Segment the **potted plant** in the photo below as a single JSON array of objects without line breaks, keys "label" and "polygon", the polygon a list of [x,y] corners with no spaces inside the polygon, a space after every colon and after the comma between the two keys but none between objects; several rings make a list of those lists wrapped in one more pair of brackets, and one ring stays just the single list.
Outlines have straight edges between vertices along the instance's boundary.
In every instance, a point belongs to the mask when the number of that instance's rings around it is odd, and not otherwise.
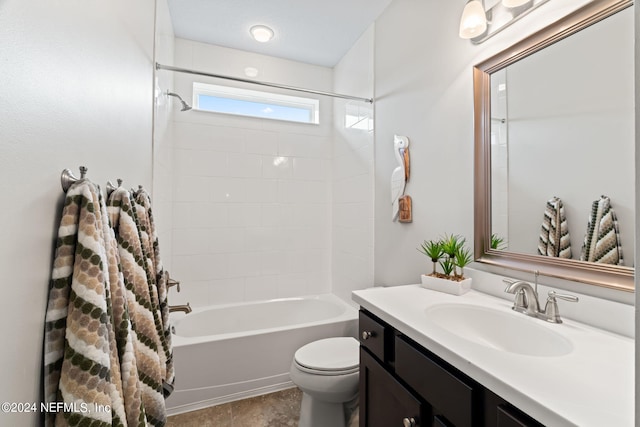
[{"label": "potted plant", "polygon": [[[433,264],[432,273],[421,275],[422,285],[427,288],[458,295],[465,293],[470,290],[471,282],[471,278],[464,277],[464,267],[468,265],[473,259],[470,251],[465,245],[466,239],[458,235],[450,234],[438,240],[425,240],[418,250],[422,253],[429,257]],[[438,265],[441,271],[438,271]]]}]

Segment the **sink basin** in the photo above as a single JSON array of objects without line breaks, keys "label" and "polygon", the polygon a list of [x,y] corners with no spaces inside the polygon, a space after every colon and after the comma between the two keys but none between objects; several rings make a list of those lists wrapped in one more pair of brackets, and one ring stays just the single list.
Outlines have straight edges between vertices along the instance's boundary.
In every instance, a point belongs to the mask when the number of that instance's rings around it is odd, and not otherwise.
[{"label": "sink basin", "polygon": [[573,348],[571,342],[560,334],[550,329],[540,320],[528,317],[522,314],[480,306],[461,304],[441,304],[427,309],[426,314],[428,319],[437,326],[461,338],[493,349],[530,356],[549,357],[556,357],[568,354]]}]

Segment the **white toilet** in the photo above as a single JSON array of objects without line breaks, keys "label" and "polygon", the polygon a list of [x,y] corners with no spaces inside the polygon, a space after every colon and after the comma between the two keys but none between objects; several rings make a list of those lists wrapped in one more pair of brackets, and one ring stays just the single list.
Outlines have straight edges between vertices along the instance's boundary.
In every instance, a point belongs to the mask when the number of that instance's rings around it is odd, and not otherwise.
[{"label": "white toilet", "polygon": [[290,374],[291,379],[303,392],[299,427],[345,427],[357,400],[359,379],[359,342],[351,337],[335,337],[316,341],[305,345],[296,351],[291,365]]}]

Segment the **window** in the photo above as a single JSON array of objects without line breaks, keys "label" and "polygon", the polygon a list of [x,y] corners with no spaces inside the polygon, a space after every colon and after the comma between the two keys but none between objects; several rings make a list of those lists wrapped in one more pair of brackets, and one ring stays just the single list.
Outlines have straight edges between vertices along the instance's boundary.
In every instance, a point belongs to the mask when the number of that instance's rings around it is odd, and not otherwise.
[{"label": "window", "polygon": [[319,101],[315,99],[291,96],[266,92],[200,83],[193,83],[194,98],[192,107],[197,110],[269,119],[315,124],[319,124]]}]

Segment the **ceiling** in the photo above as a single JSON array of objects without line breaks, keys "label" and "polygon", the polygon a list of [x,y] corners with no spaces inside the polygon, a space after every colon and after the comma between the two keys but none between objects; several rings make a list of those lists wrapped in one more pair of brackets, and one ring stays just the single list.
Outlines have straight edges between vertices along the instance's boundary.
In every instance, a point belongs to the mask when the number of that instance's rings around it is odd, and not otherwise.
[{"label": "ceiling", "polygon": [[[337,64],[369,26],[382,12],[392,0],[179,0],[168,0],[171,17],[176,37],[317,65],[332,67]],[[271,42],[263,43],[256,42],[249,34],[249,28],[259,24],[273,28],[275,35]]]}]

